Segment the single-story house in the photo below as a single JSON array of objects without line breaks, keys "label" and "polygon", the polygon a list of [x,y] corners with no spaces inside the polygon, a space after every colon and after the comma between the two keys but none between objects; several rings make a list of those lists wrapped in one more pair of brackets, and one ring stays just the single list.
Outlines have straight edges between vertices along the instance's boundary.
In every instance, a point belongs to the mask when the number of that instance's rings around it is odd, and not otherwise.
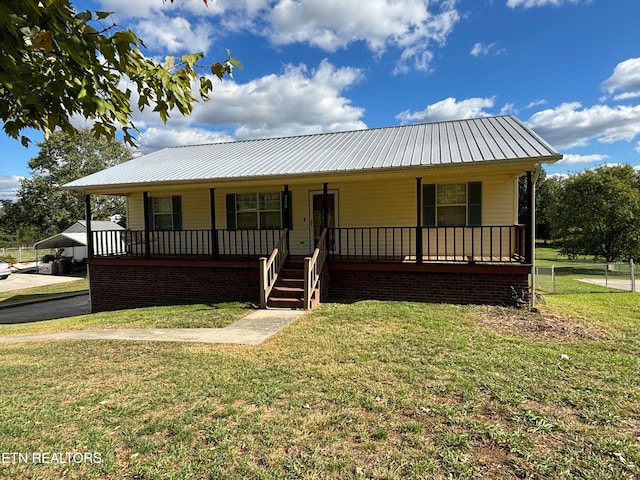
[{"label": "single-story house", "polygon": [[[67,260],[79,263],[84,263],[88,257],[87,246],[87,222],[84,220],[79,220],[60,233],[35,243],[34,248],[36,252],[44,250],[50,250],[54,249],[60,252],[58,256]],[[125,245],[123,242],[122,233],[125,229],[117,223],[109,221],[101,221],[91,220],[91,229],[95,232],[100,231],[109,232],[113,232],[108,238],[108,244],[106,241],[100,244],[94,246],[95,252],[100,255],[108,254],[113,255],[118,255],[124,252]],[[41,262],[38,266],[38,273],[53,273],[53,265],[48,262]]]},{"label": "single-story house", "polygon": [[[556,162],[563,156],[512,115],[311,135],[166,148],[69,183],[64,188],[82,192],[87,200],[87,218],[91,218],[90,195],[115,195],[127,197],[127,224],[122,255],[105,253],[98,248],[113,235],[108,231],[89,231],[89,263],[92,307],[94,311],[179,302],[247,300],[266,306],[309,307],[327,297],[342,299],[388,299],[438,302],[503,304],[511,302],[511,286],[526,290],[533,260],[533,188],[539,164]],[[524,175],[528,185],[528,222],[518,224],[518,179]]]}]

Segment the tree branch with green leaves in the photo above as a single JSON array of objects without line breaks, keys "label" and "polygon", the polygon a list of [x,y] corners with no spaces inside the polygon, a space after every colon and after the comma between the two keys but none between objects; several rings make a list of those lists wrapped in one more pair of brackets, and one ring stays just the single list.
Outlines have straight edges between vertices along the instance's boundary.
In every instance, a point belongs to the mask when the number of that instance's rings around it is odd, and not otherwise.
[{"label": "tree branch with green leaves", "polygon": [[[110,18],[111,12],[75,11],[69,0],[4,0],[0,5],[0,117],[6,135],[20,140],[25,147],[31,141],[23,132],[28,128],[44,131],[46,135],[58,128],[67,133],[75,133],[72,117],[79,116],[92,121],[93,135],[113,140],[118,130],[122,131],[124,143],[135,145],[134,134],[139,133],[131,118],[134,109],[152,108],[165,123],[172,109],[189,116],[198,97],[207,102],[213,89],[211,78],[196,72],[204,53],[183,55],[178,62],[170,56],[163,65],[145,57],[141,50],[145,44],[132,30],[117,30],[114,23],[101,25]],[[227,58],[208,67],[211,74],[221,80],[227,75],[231,76],[233,67],[243,68],[227,49]],[[131,106],[133,89],[138,95],[137,105]]]}]

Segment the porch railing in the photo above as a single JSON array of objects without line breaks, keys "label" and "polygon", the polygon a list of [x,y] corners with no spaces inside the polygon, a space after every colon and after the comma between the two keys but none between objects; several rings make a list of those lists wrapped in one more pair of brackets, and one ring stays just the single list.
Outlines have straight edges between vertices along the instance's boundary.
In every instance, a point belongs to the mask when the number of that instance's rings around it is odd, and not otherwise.
[{"label": "porch railing", "polygon": [[269,258],[263,257],[259,258],[260,264],[260,282],[261,308],[266,308],[269,295],[278,277],[278,275],[289,254],[288,247],[288,229],[285,229],[280,238],[278,244],[271,254]]},{"label": "porch railing", "polygon": [[[415,227],[346,227],[330,229],[329,234],[331,240],[329,253],[331,257],[343,260],[368,261],[388,261],[412,263],[418,262],[429,263],[453,262],[462,263],[524,263],[526,241],[525,227],[520,225],[505,226],[439,227],[423,227],[419,229]],[[422,242],[422,254],[420,259],[416,257],[418,233]]]},{"label": "porch railing", "polygon": [[304,309],[308,310],[311,309],[311,300],[313,292],[317,286],[327,255],[327,230],[325,227],[320,236],[312,257],[306,257],[304,260]]},{"label": "porch railing", "polygon": [[[526,263],[526,226],[518,225],[505,226],[437,227],[394,226],[329,228],[325,235],[328,253],[332,258],[349,261],[424,263],[454,262],[459,263]],[[137,230],[93,231],[93,255],[97,257],[224,257],[251,258],[268,257],[278,245],[284,230],[279,229],[263,230],[201,230],[155,231],[148,232]],[[420,258],[416,254],[419,240],[422,246]]]},{"label": "porch railing", "polygon": [[250,258],[269,255],[277,245],[284,230],[278,229],[252,230],[218,230],[201,229],[193,230],[143,231],[139,230],[93,231],[93,257],[179,257],[183,256],[210,257],[225,256]]}]

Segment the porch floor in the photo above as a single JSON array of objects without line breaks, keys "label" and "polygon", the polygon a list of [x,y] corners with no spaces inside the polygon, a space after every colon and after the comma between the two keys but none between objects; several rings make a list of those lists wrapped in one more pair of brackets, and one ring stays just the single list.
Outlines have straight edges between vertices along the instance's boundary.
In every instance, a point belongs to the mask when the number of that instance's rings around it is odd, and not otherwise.
[{"label": "porch floor", "polygon": [[[481,256],[451,255],[427,255],[422,257],[422,263],[457,263],[461,264],[476,263],[482,264],[501,263],[513,263],[522,264],[521,260],[517,258],[511,257]],[[412,256],[406,256],[400,261],[403,263],[416,263],[416,255]]]},{"label": "porch floor", "polygon": [[[459,255],[423,255],[422,264],[514,264],[521,265],[526,263],[522,257],[475,256]],[[188,261],[211,261],[247,263],[258,262],[262,256],[252,256],[220,255],[216,258],[202,255],[152,255],[148,257],[132,255],[115,255],[106,257],[97,257],[104,258],[134,260]],[[416,255],[375,257],[377,256],[356,256],[333,254],[329,254],[328,261],[333,261],[353,263],[375,263],[390,264],[394,263],[407,264],[416,264]],[[290,255],[288,260],[296,262],[303,262],[306,257],[311,257],[312,253],[308,255]]]}]

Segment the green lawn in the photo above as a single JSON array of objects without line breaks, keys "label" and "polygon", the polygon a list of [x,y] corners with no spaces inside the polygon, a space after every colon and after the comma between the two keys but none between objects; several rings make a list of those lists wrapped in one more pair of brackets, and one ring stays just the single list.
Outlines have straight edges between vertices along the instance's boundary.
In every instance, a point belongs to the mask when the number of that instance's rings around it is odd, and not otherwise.
[{"label": "green lawn", "polygon": [[141,308],[111,312],[104,312],[49,321],[8,325],[0,325],[0,335],[18,335],[36,333],[44,333],[71,330],[79,330],[109,328],[222,328],[245,316],[253,311],[252,306],[239,302],[230,302],[219,304],[197,304]]},{"label": "green lawn", "polygon": [[0,306],[10,304],[43,299],[71,293],[76,293],[84,291],[88,291],[88,278],[50,285],[25,289],[2,292],[0,292]]},{"label": "green lawn", "polygon": [[[132,309],[124,311],[100,313],[50,321],[9,325],[0,325],[0,335],[17,335],[33,333],[44,333],[65,330],[76,330],[98,328],[222,328],[234,322],[252,311],[252,307],[242,302],[230,302],[219,304],[200,304]],[[15,303],[49,298],[81,292],[88,291],[88,280],[82,280],[7,292],[0,292],[0,306]]]},{"label": "green lawn", "polygon": [[[536,248],[536,263],[538,267],[538,277],[536,282],[537,290],[546,295],[554,292],[560,294],[607,293],[617,293],[622,292],[611,287],[611,282],[608,287],[582,281],[579,279],[598,279],[603,282],[607,280],[622,280],[626,281],[630,279],[630,268],[628,264],[617,265],[611,269],[606,269],[602,259],[595,260],[591,257],[581,257],[570,259],[560,254],[558,249],[552,245],[538,244]],[[640,272],[636,267],[636,285],[640,290]],[[552,282],[551,266],[554,266],[555,274],[555,287]]]},{"label": "green lawn", "polygon": [[[640,297],[631,294],[551,296],[541,315],[518,313],[509,309],[369,301],[350,304],[324,304],[258,347],[139,342],[77,341],[0,345],[0,367],[4,381],[0,385],[0,444],[5,452],[98,452],[101,463],[65,464],[14,463],[0,467],[0,478],[143,479],[435,478],[532,478],[627,479],[640,478]],[[102,321],[112,324],[129,322],[130,311],[105,314]],[[177,316],[192,317],[189,307],[178,307]]]}]

